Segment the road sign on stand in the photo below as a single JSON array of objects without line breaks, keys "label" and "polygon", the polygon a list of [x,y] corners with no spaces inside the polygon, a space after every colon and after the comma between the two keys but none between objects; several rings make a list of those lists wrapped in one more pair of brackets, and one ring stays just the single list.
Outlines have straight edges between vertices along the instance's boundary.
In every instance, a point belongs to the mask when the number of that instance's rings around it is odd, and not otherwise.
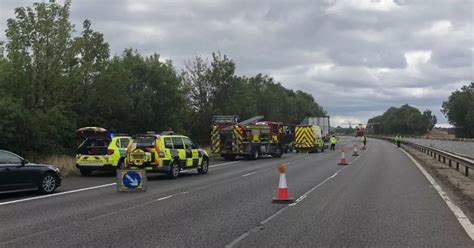
[{"label": "road sign on stand", "polygon": [[121,170],[117,170],[117,190],[120,192],[137,192],[146,191],[146,183],[147,179],[146,170],[140,169],[125,169]]}]

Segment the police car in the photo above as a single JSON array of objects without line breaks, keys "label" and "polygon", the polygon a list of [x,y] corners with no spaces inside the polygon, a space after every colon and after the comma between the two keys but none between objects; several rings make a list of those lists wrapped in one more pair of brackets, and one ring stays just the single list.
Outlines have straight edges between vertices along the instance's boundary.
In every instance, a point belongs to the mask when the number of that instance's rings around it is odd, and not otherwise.
[{"label": "police car", "polygon": [[187,136],[175,134],[172,132],[167,132],[159,133],[149,132],[146,134],[136,135],[127,150],[126,165],[132,168],[144,168],[149,172],[159,172],[166,173],[169,178],[174,179],[178,177],[181,171],[196,168],[199,174],[207,174],[209,166],[209,158],[208,154],[205,150],[201,149]]},{"label": "police car", "polygon": [[103,128],[97,127],[86,127],[76,130],[76,133],[83,138],[83,142],[79,146],[76,153],[76,166],[82,175],[87,176],[91,175],[94,170],[108,170],[115,171],[116,169],[124,167],[127,148],[132,140],[131,136],[123,135],[117,135]]}]

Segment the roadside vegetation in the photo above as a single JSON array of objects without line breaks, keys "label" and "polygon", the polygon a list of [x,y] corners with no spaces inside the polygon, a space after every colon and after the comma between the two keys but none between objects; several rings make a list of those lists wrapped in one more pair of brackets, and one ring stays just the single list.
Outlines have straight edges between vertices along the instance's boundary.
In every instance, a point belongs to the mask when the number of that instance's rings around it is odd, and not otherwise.
[{"label": "roadside vegetation", "polygon": [[445,114],[449,121],[455,128],[455,133],[456,137],[467,138],[474,138],[474,82],[471,82],[470,85],[465,85],[459,90],[452,92],[448,99],[443,102],[442,109],[441,111]]},{"label": "roadside vegetation", "polygon": [[218,52],[209,57],[191,57],[183,71],[178,71],[171,60],[163,60],[159,54],[144,55],[131,48],[126,48],[121,55],[111,57],[109,46],[102,33],[94,30],[89,20],[84,20],[78,33],[70,20],[71,1],[65,1],[64,6],[52,1],[37,3],[30,7],[15,8],[15,17],[7,21],[6,41],[0,45],[0,147],[23,155],[72,154],[78,144],[73,130],[85,126],[100,126],[113,131],[133,134],[151,130],[159,131],[171,128],[178,132],[187,134],[202,145],[208,144],[212,115],[238,115],[243,119],[262,114],[268,119],[297,124],[306,115],[319,116],[324,115],[325,111],[310,94],[285,88],[268,75],[259,74],[250,77],[235,75],[236,65],[232,59]]},{"label": "roadside vegetation", "polygon": [[422,113],[416,108],[415,108],[406,104],[399,108],[393,107],[389,108],[386,112],[379,116],[374,117],[368,120],[367,126],[370,133],[375,134],[393,135],[398,133],[402,135],[422,135],[427,133],[432,130],[437,122],[437,118],[430,110],[426,110]]}]

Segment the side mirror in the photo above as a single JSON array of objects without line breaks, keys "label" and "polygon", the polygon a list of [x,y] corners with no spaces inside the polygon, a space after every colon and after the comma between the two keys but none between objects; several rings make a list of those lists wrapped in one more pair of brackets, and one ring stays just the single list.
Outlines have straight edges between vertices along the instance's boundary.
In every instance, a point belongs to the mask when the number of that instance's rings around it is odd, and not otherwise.
[{"label": "side mirror", "polygon": [[23,166],[24,166],[30,162],[26,159],[22,159],[21,164]]}]

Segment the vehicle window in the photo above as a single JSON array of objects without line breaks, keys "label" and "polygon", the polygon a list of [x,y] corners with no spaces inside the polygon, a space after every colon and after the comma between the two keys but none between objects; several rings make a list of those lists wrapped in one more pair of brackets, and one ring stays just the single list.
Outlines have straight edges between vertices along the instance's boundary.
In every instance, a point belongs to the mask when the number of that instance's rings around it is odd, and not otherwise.
[{"label": "vehicle window", "polygon": [[186,149],[195,149],[198,147],[188,138],[183,138],[183,139],[185,146]]},{"label": "vehicle window", "polygon": [[173,137],[172,140],[174,147],[174,149],[184,149],[184,146],[183,141],[181,137]]},{"label": "vehicle window", "polygon": [[120,139],[117,139],[116,141],[116,145],[119,149],[121,147],[120,144]]},{"label": "vehicle window", "polygon": [[171,149],[173,148],[172,143],[170,138],[166,138],[164,139],[165,147],[166,148]]},{"label": "vehicle window", "polygon": [[137,145],[137,148],[145,148],[154,147],[156,138],[152,136],[147,136],[145,137],[139,137],[135,138],[134,143],[138,144]]},{"label": "vehicle window", "polygon": [[126,138],[119,139],[121,140],[121,147],[123,148],[127,148],[130,142],[130,140]]},{"label": "vehicle window", "polygon": [[21,163],[21,158],[13,154],[5,152],[0,151],[0,164],[17,164]]}]

